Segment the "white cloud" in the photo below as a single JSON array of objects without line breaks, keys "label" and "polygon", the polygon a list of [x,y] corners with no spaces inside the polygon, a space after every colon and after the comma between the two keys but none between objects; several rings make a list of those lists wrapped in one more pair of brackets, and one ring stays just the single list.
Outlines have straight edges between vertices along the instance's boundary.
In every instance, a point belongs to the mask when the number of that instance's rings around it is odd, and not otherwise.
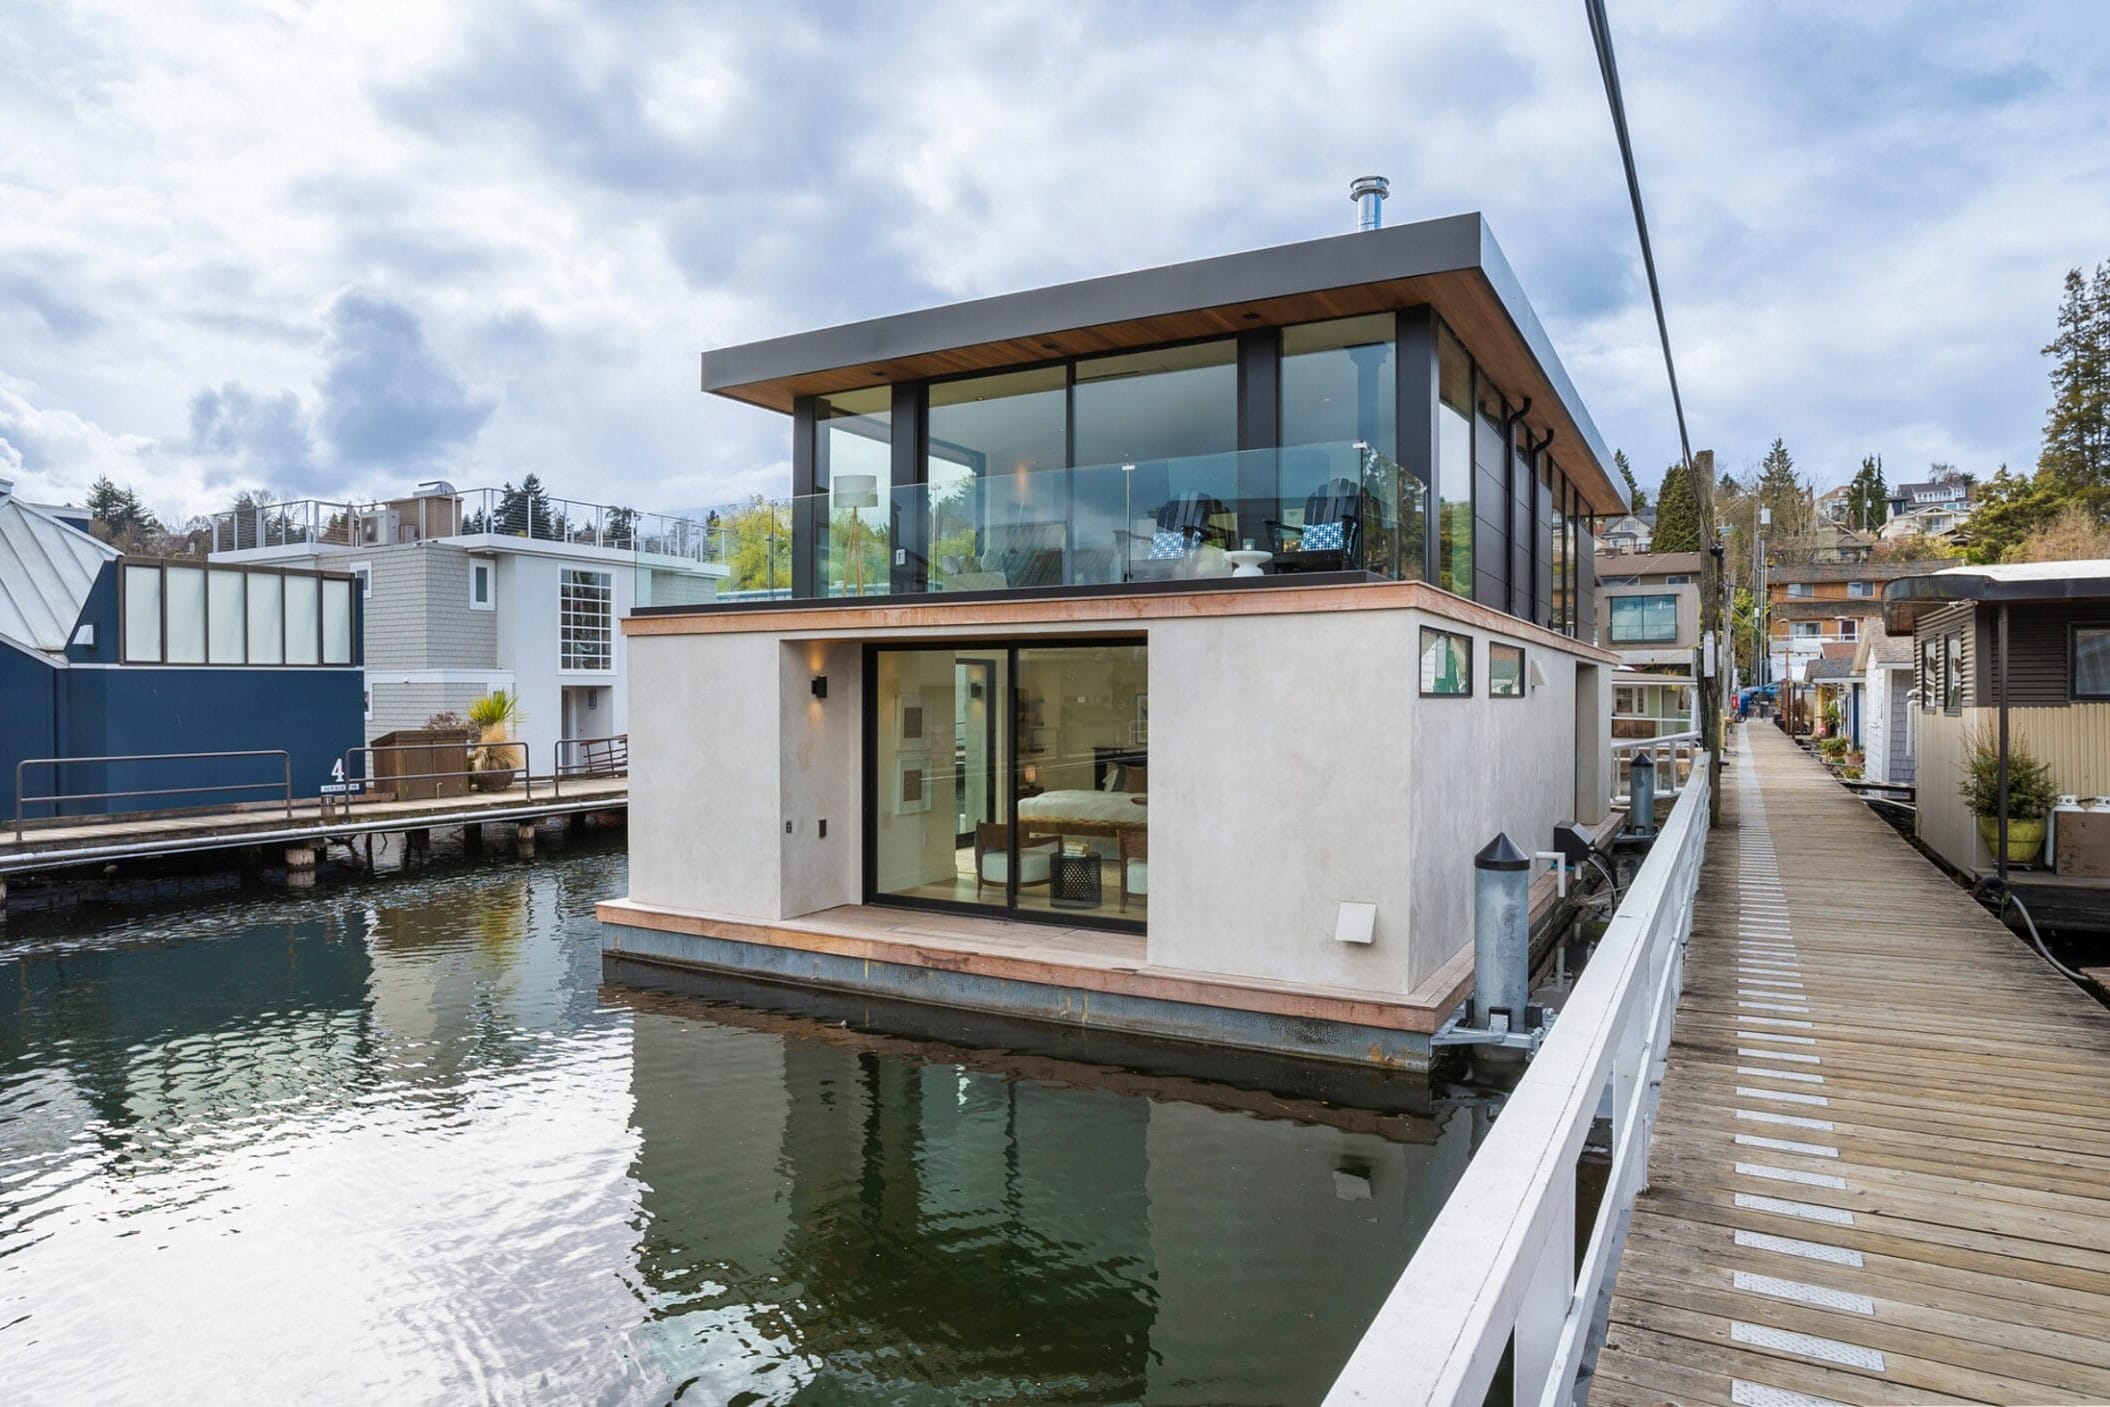
[{"label": "white cloud", "polygon": [[[785,488],[783,420],[695,392],[695,354],[704,347],[928,303],[1345,230],[1347,178],[1372,170],[1394,178],[1393,219],[1484,209],[1607,438],[1649,477],[1676,449],[1608,119],[1581,15],[1569,4],[1406,6],[1343,2],[1314,7],[976,6],[707,12],[686,7],[81,5],[20,11],[0,31],[0,434],[42,497],[128,474],[167,513],[205,512],[262,475],[296,491],[352,495],[439,472],[467,484],[538,473],[559,492],[672,507]],[[1619,6],[1616,34],[1694,437],[1734,467],[1780,434],[1820,479],[1839,479],[1868,451],[1903,469],[1936,457],[1974,468],[2033,461],[2045,395],[2039,356],[2064,268],[2110,256],[2109,11],[1717,6]],[[369,345],[365,381],[347,372],[330,311],[349,289],[411,340]]]}]

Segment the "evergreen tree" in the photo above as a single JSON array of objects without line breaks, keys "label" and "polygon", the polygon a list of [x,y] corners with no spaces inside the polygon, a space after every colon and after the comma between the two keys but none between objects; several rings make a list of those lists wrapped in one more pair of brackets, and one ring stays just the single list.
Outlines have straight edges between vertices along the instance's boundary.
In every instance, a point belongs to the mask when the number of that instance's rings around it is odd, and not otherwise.
[{"label": "evergreen tree", "polygon": [[1756,490],[1760,505],[1771,512],[1772,522],[1766,536],[1777,540],[1803,536],[1808,531],[1810,514],[1809,499],[1805,486],[1795,471],[1794,462],[1781,439],[1776,438],[1762,462]]},{"label": "evergreen tree", "polygon": [[131,543],[148,534],[158,531],[160,526],[154,515],[143,507],[134,490],[119,487],[105,475],[95,480],[85,500],[93,522],[99,529],[98,533],[105,541]]},{"label": "evergreen tree", "polygon": [[2050,375],[2054,393],[2045,428],[2037,475],[2063,498],[2100,513],[2110,508],[2110,263],[2098,264],[2092,280],[2084,279],[2079,267],[2068,271],[2057,317],[2057,335],[2042,351],[2054,360]]},{"label": "evergreen tree", "polygon": [[1848,491],[1845,526],[1861,532],[1873,532],[1887,521],[1889,496],[1880,454],[1864,457],[1860,468],[1848,485]]},{"label": "evergreen tree", "polygon": [[536,474],[530,472],[516,489],[509,480],[503,485],[492,530],[498,533],[537,539],[553,540],[559,537],[549,495]]},{"label": "evergreen tree", "polygon": [[2002,562],[2026,540],[2057,518],[2069,501],[2059,493],[2049,477],[2041,471],[2033,478],[2013,473],[2003,463],[1988,482],[1978,488],[1974,495],[1975,505],[1969,523],[1970,548],[1967,555],[1975,563],[1988,564]]},{"label": "evergreen tree", "polygon": [[1658,553],[1699,551],[1701,547],[1701,524],[1697,496],[1687,467],[1679,463],[1667,469],[1658,491],[1656,516],[1650,551]]},{"label": "evergreen tree", "polygon": [[1614,465],[1626,485],[1632,511],[1638,514],[1644,511],[1648,504],[1648,498],[1645,490],[1640,487],[1627,457],[1622,450],[1615,450]]}]

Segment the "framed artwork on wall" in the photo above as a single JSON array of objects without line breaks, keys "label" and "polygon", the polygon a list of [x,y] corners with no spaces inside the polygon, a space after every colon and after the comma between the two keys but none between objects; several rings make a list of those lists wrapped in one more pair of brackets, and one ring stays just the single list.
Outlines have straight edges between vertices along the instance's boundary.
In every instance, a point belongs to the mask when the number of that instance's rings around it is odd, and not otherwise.
[{"label": "framed artwork on wall", "polygon": [[903,748],[914,748],[926,745],[926,710],[921,698],[904,695],[897,701],[897,737]]},{"label": "framed artwork on wall", "polygon": [[928,756],[902,756],[896,763],[897,785],[895,812],[900,815],[927,813],[931,808],[931,789]]}]

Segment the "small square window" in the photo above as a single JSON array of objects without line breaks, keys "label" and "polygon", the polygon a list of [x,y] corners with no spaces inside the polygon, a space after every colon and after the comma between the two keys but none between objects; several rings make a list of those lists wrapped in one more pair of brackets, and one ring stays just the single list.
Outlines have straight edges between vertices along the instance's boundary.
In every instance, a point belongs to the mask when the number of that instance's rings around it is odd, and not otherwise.
[{"label": "small square window", "polygon": [[471,566],[470,603],[471,609],[494,610],[493,567],[489,562],[473,562]]},{"label": "small square window", "polygon": [[1521,698],[1525,695],[1525,653],[1523,647],[1491,642],[1489,646],[1489,696]]},{"label": "small square window", "polygon": [[1424,627],[1420,633],[1420,691],[1423,696],[1470,696],[1472,692],[1472,643],[1470,636]]},{"label": "small square window", "polygon": [[2073,628],[2072,694],[2074,698],[2095,699],[2110,699],[2110,625],[2086,625]]}]

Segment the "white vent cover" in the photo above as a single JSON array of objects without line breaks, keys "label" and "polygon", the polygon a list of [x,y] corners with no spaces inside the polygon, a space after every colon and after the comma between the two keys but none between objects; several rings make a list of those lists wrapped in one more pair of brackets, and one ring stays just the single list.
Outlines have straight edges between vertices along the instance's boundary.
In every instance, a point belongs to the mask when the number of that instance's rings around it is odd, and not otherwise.
[{"label": "white vent cover", "polygon": [[1337,942],[1368,945],[1374,942],[1375,903],[1343,902],[1338,903],[1334,938]]}]

